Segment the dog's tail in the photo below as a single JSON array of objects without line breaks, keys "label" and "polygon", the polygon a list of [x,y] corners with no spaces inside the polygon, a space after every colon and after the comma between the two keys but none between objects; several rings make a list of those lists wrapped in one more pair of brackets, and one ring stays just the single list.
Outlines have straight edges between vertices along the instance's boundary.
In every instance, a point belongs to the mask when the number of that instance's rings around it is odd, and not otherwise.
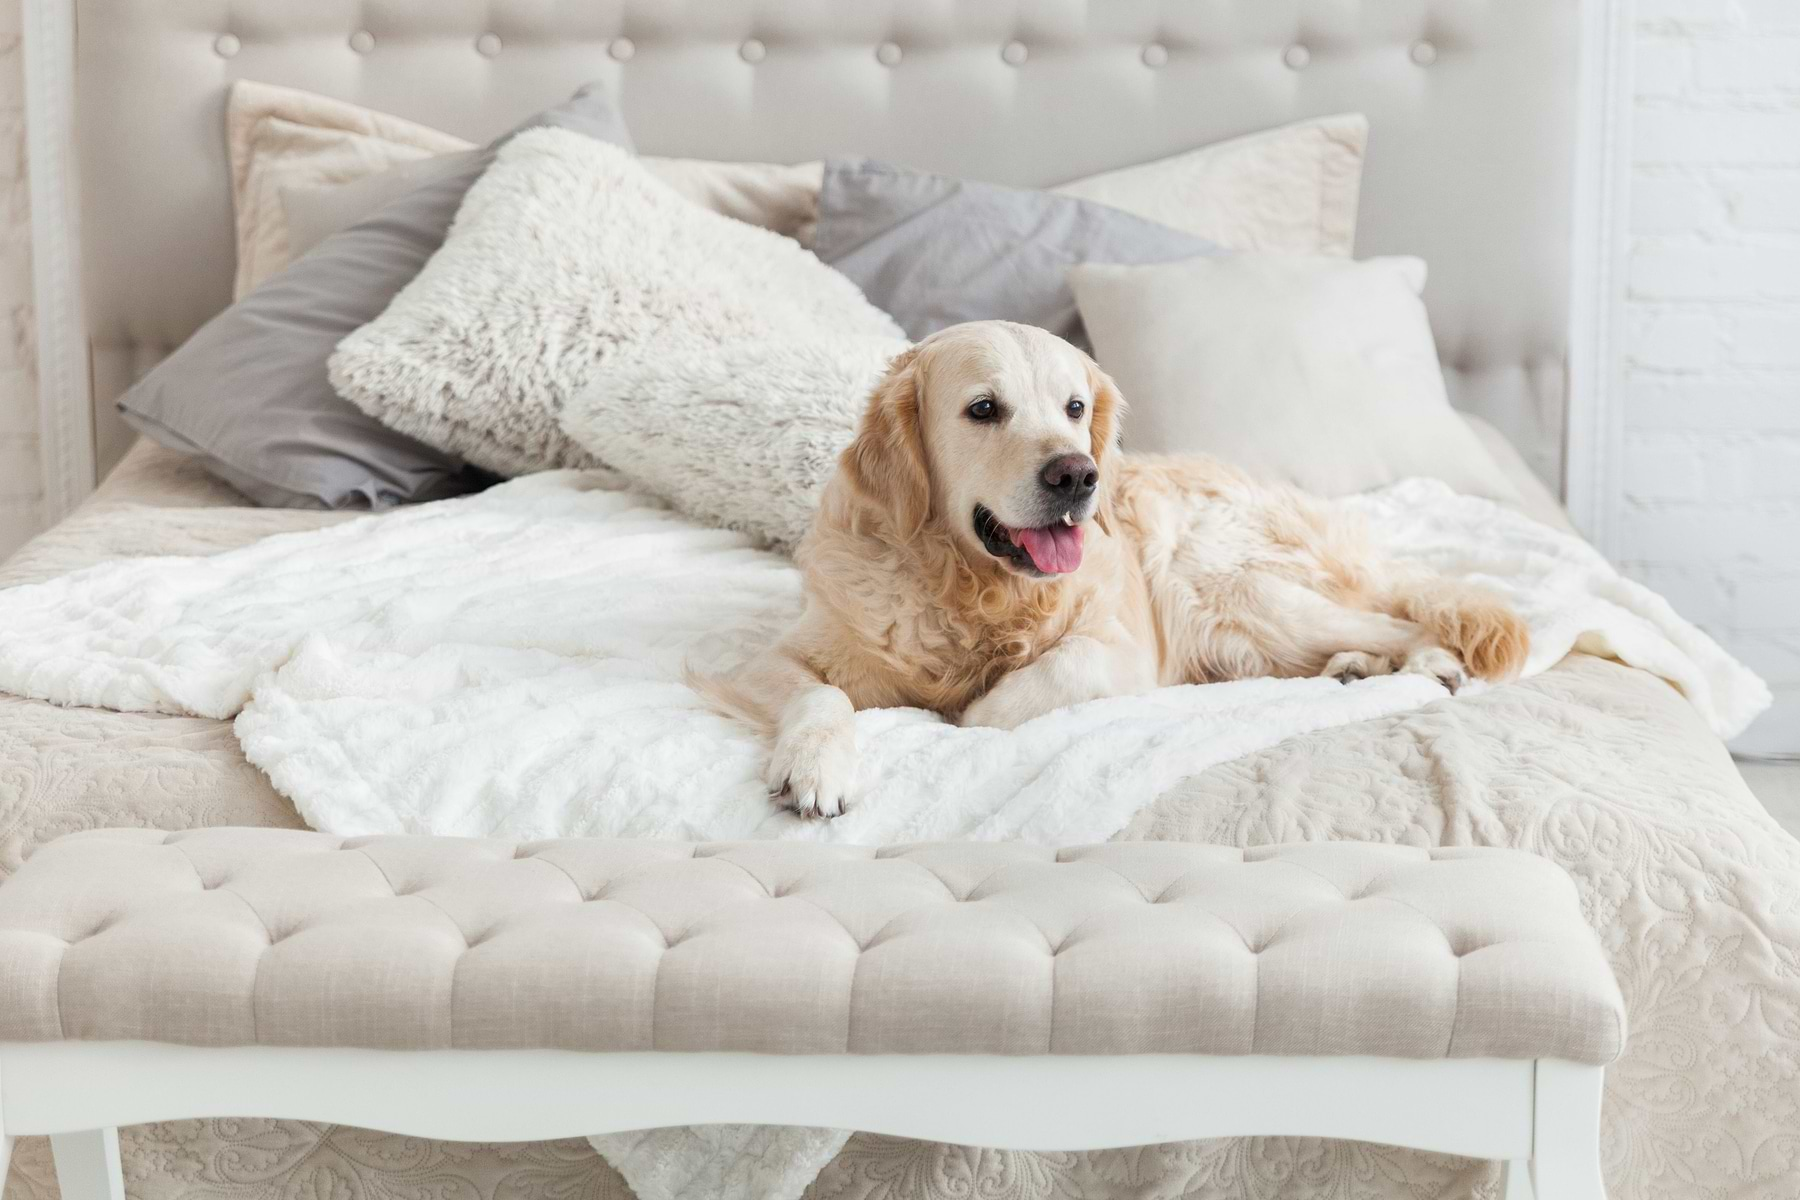
[{"label": "dog's tail", "polygon": [[1524,666],[1530,647],[1529,628],[1504,598],[1484,586],[1438,577],[1412,580],[1396,591],[1397,614],[1426,628],[1445,647],[1457,653],[1473,675],[1496,683],[1516,677]]},{"label": "dog's tail", "polygon": [[754,698],[751,692],[733,675],[706,674],[695,668],[691,661],[683,664],[682,681],[700,696],[707,706],[720,715],[749,724],[767,736],[774,736],[776,721]]}]

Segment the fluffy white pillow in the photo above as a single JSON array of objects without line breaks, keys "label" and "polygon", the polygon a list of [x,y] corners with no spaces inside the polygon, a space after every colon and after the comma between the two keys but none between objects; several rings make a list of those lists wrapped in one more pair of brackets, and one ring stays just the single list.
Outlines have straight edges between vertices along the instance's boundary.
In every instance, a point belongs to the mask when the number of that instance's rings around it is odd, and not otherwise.
[{"label": "fluffy white pillow", "polygon": [[1145,266],[1078,265],[1067,274],[1100,365],[1116,379],[1130,406],[1122,437],[1131,452],[1211,454],[1262,476],[1289,482],[1323,496],[1340,496],[1415,476],[1439,478],[1459,491],[1517,504],[1517,492],[1449,403],[1424,304],[1425,263],[1416,258],[1379,258],[1358,262],[1336,258],[1245,254]]},{"label": "fluffy white pillow", "polygon": [[[626,461],[604,427],[583,426],[581,443],[566,434],[560,421],[568,400],[616,362],[642,372],[650,359],[677,361],[782,339],[801,342],[821,336],[877,338],[890,353],[899,334],[891,319],[867,303],[853,285],[790,239],[691,205],[625,151],[567,131],[546,129],[515,136],[465,199],[443,247],[380,317],[342,341],[330,364],[331,382],[347,399],[392,428],[503,474]],[[659,394],[633,391],[627,403],[657,403]],[[778,405],[763,404],[762,419],[780,420]]]}]

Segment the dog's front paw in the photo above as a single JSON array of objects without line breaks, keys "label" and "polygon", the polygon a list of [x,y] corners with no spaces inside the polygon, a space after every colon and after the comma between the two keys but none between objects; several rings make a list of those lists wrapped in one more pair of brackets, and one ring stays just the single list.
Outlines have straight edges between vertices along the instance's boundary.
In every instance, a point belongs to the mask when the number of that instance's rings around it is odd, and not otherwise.
[{"label": "dog's front paw", "polygon": [[770,797],[805,818],[835,818],[847,810],[849,789],[854,776],[857,757],[853,725],[846,723],[808,725],[784,731],[775,745],[767,777]]},{"label": "dog's front paw", "polygon": [[1469,674],[1462,660],[1453,652],[1440,646],[1423,646],[1412,651],[1407,657],[1401,669],[1406,673],[1422,675],[1435,679],[1453,694],[1467,683]]}]

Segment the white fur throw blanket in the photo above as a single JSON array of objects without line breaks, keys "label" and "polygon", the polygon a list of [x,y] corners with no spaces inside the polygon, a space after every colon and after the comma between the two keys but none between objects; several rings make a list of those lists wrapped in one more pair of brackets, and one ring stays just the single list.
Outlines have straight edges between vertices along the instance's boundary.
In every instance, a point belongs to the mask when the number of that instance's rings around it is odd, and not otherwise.
[{"label": "white fur throw blanket", "polygon": [[[66,704],[232,718],[244,749],[317,829],[337,833],[724,838],[791,836],[869,843],[976,837],[1067,844],[1107,839],[1160,792],[1189,774],[1296,734],[1412,708],[1445,694],[1420,676],[1392,676],[1345,686],[1329,680],[1252,680],[1107,699],[1050,714],[1014,731],[956,727],[920,710],[867,710],[856,717],[863,752],[854,807],[834,823],[804,823],[771,807],[761,775],[769,747],[752,731],[710,711],[681,680],[682,666],[724,670],[773,637],[798,611],[800,579],[790,563],[734,533],[698,526],[594,473],[554,472],[519,479],[473,497],[428,504],[311,532],[283,535],[210,558],[153,558],[106,563],[53,581],[0,591],[0,691]],[[1367,515],[1387,552],[1498,587],[1532,626],[1531,673],[1577,649],[1614,656],[1674,682],[1723,737],[1739,731],[1769,700],[1764,685],[1650,591],[1620,576],[1586,544],[1498,506],[1417,479],[1339,503]]]},{"label": "white fur throw blanket", "polygon": [[[917,710],[864,711],[856,717],[863,751],[856,805],[835,823],[804,823],[771,807],[761,778],[768,747],[749,731],[709,711],[681,681],[682,664],[724,669],[771,638],[797,611],[800,589],[795,568],[736,534],[699,527],[619,487],[606,473],[559,472],[520,479],[475,497],[418,506],[313,532],[283,535],[210,558],[153,558],[106,563],[50,582],[0,591],[0,690],[59,703],[230,718],[246,751],[317,829],[343,834],[402,832],[508,836],[798,837],[863,842],[969,838],[1075,843],[1105,839],[1181,778],[1299,733],[1385,715],[1443,697],[1441,687],[1414,675],[1343,684],[1327,680],[1251,680],[1103,700],[1048,715],[1013,731],[956,728]],[[1534,639],[1528,672],[1541,671],[1574,648],[1615,656],[1673,681],[1723,736],[1737,732],[1768,702],[1763,685],[1649,591],[1620,577],[1587,545],[1486,501],[1455,496],[1440,484],[1412,481],[1342,503],[1367,514],[1387,551],[1499,587],[1528,618]],[[612,1135],[593,1141],[644,1200],[793,1200],[844,1144],[844,1131],[725,1127]]]}]

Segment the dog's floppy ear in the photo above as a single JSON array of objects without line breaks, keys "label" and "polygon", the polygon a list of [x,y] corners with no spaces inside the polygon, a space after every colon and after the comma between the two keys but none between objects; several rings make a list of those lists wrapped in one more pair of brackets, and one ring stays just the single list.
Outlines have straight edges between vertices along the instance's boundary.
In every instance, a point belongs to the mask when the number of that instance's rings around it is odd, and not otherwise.
[{"label": "dog's floppy ear", "polygon": [[918,349],[917,345],[895,357],[869,399],[858,433],[840,459],[840,466],[860,499],[890,515],[902,537],[916,536],[930,514],[930,490],[920,420]]},{"label": "dog's floppy ear", "polygon": [[1096,511],[1096,520],[1104,531],[1111,535],[1111,489],[1107,467],[1118,450],[1120,431],[1127,406],[1114,381],[1090,358],[1086,364],[1093,398],[1091,418],[1091,454],[1098,468],[1103,484],[1100,503]]}]

